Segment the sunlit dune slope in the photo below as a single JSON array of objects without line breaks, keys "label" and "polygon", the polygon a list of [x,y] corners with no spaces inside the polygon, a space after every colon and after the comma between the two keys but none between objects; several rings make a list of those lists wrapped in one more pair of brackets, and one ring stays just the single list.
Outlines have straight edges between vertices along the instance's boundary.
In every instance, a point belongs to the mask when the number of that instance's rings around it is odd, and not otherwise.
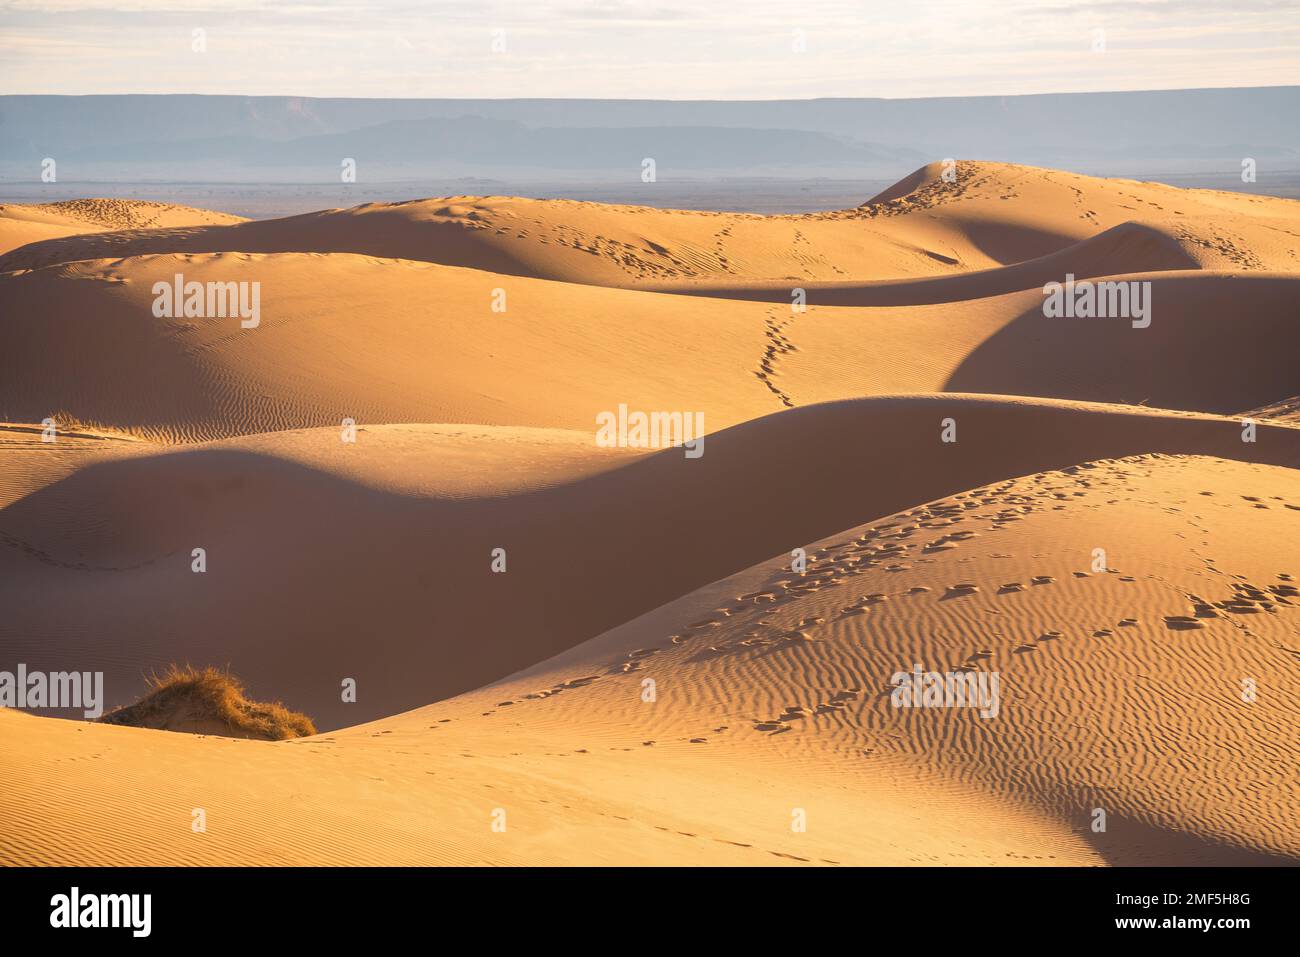
[{"label": "sunlit dune slope", "polygon": [[[625,404],[632,410],[700,413],[709,432],[778,410],[817,401],[901,392],[955,391],[1037,395],[1229,413],[1268,404],[1296,394],[1300,276],[1188,271],[1122,276],[1122,281],[1149,282],[1150,326],[1136,329],[1128,319],[1047,318],[1040,289],[960,303],[904,307],[810,307],[672,296],[527,279],[436,265],[335,254],[216,254],[86,262],[0,276],[6,349],[0,355],[0,419],[94,423],[170,443],[356,422],[455,422],[594,430],[597,415]],[[177,274],[197,283],[260,283],[257,328],[243,328],[241,318],[156,317],[155,285],[173,285]]]},{"label": "sunlit dune slope", "polygon": [[30,243],[73,235],[103,231],[211,225],[228,225],[244,221],[239,217],[196,208],[139,200],[105,199],[83,199],[43,204],[14,204],[0,205],[0,254]]},{"label": "sunlit dune slope", "polygon": [[[700,589],[491,687],[372,724],[294,742],[256,742],[46,720],[0,711],[0,860],[11,863],[503,863],[856,864],[1285,863],[1300,858],[1293,734],[1300,618],[1294,538],[1300,530],[1300,492],[1292,469],[1203,457],[1141,457],[995,481],[809,544],[806,574],[795,574],[783,554]],[[999,676],[996,714],[966,707],[896,708],[887,692],[895,674],[916,667]],[[192,831],[195,808],[203,811],[207,831]]]},{"label": "sunlit dune slope", "polygon": [[[1295,728],[1300,656],[1299,203],[997,164],[929,165],[856,209],[799,216],[757,216],[499,197],[457,197],[365,206],[260,222],[160,204],[92,200],[0,211],[0,670],[103,671],[106,709],[135,702],[170,664],[227,669],[246,683],[248,702],[281,702],[327,732],[295,741],[242,740],[65,720],[81,710],[0,715],[0,863],[978,864],[1294,863],[1300,859]],[[1042,286],[1071,276],[1139,284],[1147,317],[1048,318]],[[893,675],[916,668],[999,682],[996,706],[902,709],[887,694]],[[603,446],[597,419],[622,409],[682,415],[705,435],[694,449]],[[158,305],[176,278],[243,292],[250,315],[189,314]]]},{"label": "sunlit dune slope", "polygon": [[[1002,478],[1094,459],[1148,452],[1202,453],[1293,468],[1300,464],[1300,430],[1261,423],[1252,443],[1234,419],[1059,402],[944,395],[869,399],[790,410],[709,435],[697,460],[677,448],[654,453],[596,448],[591,434],[448,426],[366,426],[351,445],[334,429],[261,435],[170,451],[139,443],[66,439],[50,445],[27,432],[0,461],[4,469],[29,474],[46,454],[63,460],[45,467],[42,487],[4,479],[21,496],[0,511],[0,591],[10,612],[0,627],[5,656],[50,670],[77,667],[105,671],[110,706],[134,700],[148,671],[178,661],[230,666],[257,700],[278,699],[328,728],[389,714],[471,689],[563,650],[667,601],[771,556],[900,508]],[[356,705],[341,703],[339,685],[351,676],[363,690]],[[495,548],[506,549],[507,573],[491,570]],[[193,572],[193,549],[205,549],[206,572]],[[949,418],[958,441],[941,441]]]},{"label": "sunlit dune slope", "polygon": [[[249,252],[343,252],[469,267],[499,273],[605,286],[747,284],[763,279],[778,282],[862,281],[948,275],[1037,259],[1133,221],[1166,238],[1161,243],[1118,250],[1138,259],[1120,271],[1150,271],[1189,258],[1211,269],[1299,269],[1300,203],[1290,200],[1095,178],[1026,166],[960,161],[950,183],[937,163],[903,181],[913,187],[897,197],[848,210],[789,216],[683,211],[571,201],[494,197],[445,197],[323,211],[290,218],[216,226],[181,224],[169,229],[139,229],[47,240],[0,257],[0,271],[34,268],[64,262],[166,253]],[[650,202],[655,184],[645,184]]]},{"label": "sunlit dune slope", "polygon": [[1232,269],[1232,265],[1197,255],[1198,251],[1163,228],[1135,222],[1127,222],[1051,253],[1010,265],[940,276],[866,281],[823,281],[807,286],[796,286],[791,280],[750,282],[739,279],[707,282],[647,284],[642,288],[701,296],[774,302],[790,305],[799,289],[808,304],[839,306],[889,306],[946,303],[985,298],[1022,290],[1039,289],[1049,282],[1063,282],[1067,274],[1082,279],[1131,273],[1214,268]]}]

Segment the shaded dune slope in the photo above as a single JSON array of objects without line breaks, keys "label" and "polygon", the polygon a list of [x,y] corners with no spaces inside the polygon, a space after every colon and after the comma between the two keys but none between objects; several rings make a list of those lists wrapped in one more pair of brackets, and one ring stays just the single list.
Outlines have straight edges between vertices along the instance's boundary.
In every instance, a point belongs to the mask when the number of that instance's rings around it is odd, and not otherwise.
[{"label": "shaded dune slope", "polygon": [[[1042,287],[1049,282],[1062,282],[1067,273],[1083,279],[1131,273],[1199,269],[1203,263],[1192,248],[1164,229],[1130,221],[1048,255],[1007,266],[953,275],[860,283],[828,281],[803,286],[808,304],[834,306],[895,306],[958,302]],[[790,304],[793,292],[789,281],[748,284],[739,281],[730,283],[652,284],[644,287],[656,291]]]},{"label": "shaded dune slope", "polygon": [[500,273],[606,286],[626,286],[703,283],[748,285],[756,280],[846,282],[942,275],[1012,264],[1043,257],[1132,221],[1172,238],[1138,248],[1131,235],[1115,254],[1157,257],[1122,271],[1158,269],[1182,247],[1207,268],[1300,269],[1295,240],[1300,236],[1300,202],[1097,178],[1013,165],[962,161],[952,183],[929,167],[921,171],[924,184],[888,201],[837,212],[784,216],[699,212],[508,197],[446,197],[332,210],[281,219],[227,225],[128,230],[46,240],[0,256],[0,271],[36,268],[65,262],[166,253],[269,252],[338,252],[443,263]]},{"label": "shaded dune slope", "polygon": [[[1288,738],[1297,686],[1295,569],[1277,551],[1300,523],[1300,503],[1292,470],[1217,459],[1140,456],[994,482],[810,543],[808,573],[799,577],[779,557],[717,581],[490,687],[371,724],[296,742],[272,744],[46,721],[0,711],[0,820],[26,825],[0,827],[0,861],[72,863],[519,863],[908,864],[1285,863],[1300,855],[1293,814],[1298,776]],[[1001,711],[989,721],[969,709],[897,710],[882,691],[892,673],[916,662],[935,669],[966,667],[1002,675]],[[193,806],[207,810],[209,833],[194,836],[186,825]],[[1260,695],[1249,705],[1239,695],[1241,675],[1257,679]],[[793,810],[806,814],[807,833],[791,833]],[[1109,553],[1106,572],[1091,567],[1098,545]],[[1098,808],[1109,814],[1105,834],[1090,828]],[[497,813],[509,814],[504,834],[489,828]]]},{"label": "shaded dune slope", "polygon": [[[953,395],[884,398],[819,405],[768,416],[709,436],[699,460],[674,449],[647,455],[594,450],[587,435],[529,453],[570,459],[553,479],[516,478],[476,495],[469,477],[492,469],[494,430],[372,427],[354,448],[340,444],[336,430],[270,435],[160,454],[138,453],[86,465],[11,504],[0,514],[6,589],[45,596],[41,603],[19,603],[3,626],[6,647],[52,669],[77,664],[106,671],[115,704],[136,694],[141,673],[163,656],[231,666],[256,697],[278,697],[331,728],[465,691],[573,645],[704,584],[867,519],[986,482],[1098,458],[1153,452],[1208,454],[1286,467],[1300,466],[1300,430],[1260,424],[1256,443],[1244,443],[1236,420],[1069,403]],[[343,677],[356,677],[367,693],[356,705],[341,705],[337,690]],[[420,488],[385,476],[440,471],[450,477]],[[190,555],[195,546],[207,549],[208,572],[193,574]],[[491,550],[507,548],[509,572],[491,573]],[[943,418],[956,420],[958,442],[940,442]]]},{"label": "shaded dune slope", "polygon": [[0,256],[23,245],[74,235],[128,229],[141,229],[207,225],[228,225],[244,221],[240,217],[202,209],[141,200],[105,199],[82,199],[42,204],[0,204]]},{"label": "shaded dune slope", "polygon": [[[255,222],[180,207],[98,200],[0,210],[0,667],[105,672],[106,709],[136,700],[148,674],[173,662],[230,667],[257,700],[281,700],[327,733],[275,743],[34,718],[0,708],[0,862],[108,864],[640,864],[1279,864],[1300,860],[1294,702],[1300,694],[1300,430],[1297,426],[1300,202],[965,161],[924,167],[857,209],[797,216],[758,216],[500,197],[442,197]],[[889,676],[913,666],[1001,676],[1001,714],[891,708]],[[618,408],[704,413],[703,455],[596,446],[596,415]],[[1066,276],[1150,283],[1151,320],[1045,318],[1041,286]],[[153,316],[153,286],[181,273],[190,281],[259,283],[261,321]],[[209,832],[189,831],[192,808],[207,809]],[[794,286],[807,290],[807,311],[790,309]],[[58,441],[41,441],[45,417],[57,419]],[[344,418],[357,421],[356,443],[340,441]],[[807,551],[806,573],[791,570],[792,549]]]},{"label": "shaded dune slope", "polygon": [[[0,356],[0,416],[12,421],[98,424],[173,443],[340,423],[345,416],[361,422],[460,422],[592,430],[598,414],[625,402],[631,409],[702,412],[709,432],[790,406],[866,395],[949,390],[1137,403],[1227,413],[1267,405],[1300,391],[1293,357],[1300,335],[1295,319],[1300,279],[1292,275],[1189,272],[1138,274],[1122,280],[1150,282],[1151,326],[1137,330],[1125,319],[1046,319],[1040,289],[948,305],[897,307],[811,307],[801,314],[781,305],[678,297],[506,277],[474,270],[352,256],[220,254],[88,262],[0,276],[0,302],[5,305],[6,348]],[[260,326],[242,330],[238,319],[158,319],[152,313],[154,283],[170,283],[177,271],[198,282],[262,282]],[[505,314],[491,311],[497,289],[508,296]]]}]

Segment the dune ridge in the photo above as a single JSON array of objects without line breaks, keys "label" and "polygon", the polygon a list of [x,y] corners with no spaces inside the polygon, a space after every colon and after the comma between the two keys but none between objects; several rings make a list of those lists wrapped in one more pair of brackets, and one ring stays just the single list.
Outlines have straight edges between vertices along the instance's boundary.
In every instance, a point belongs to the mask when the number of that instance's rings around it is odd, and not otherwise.
[{"label": "dune ridge", "polygon": [[[276,433],[171,450],[137,442],[88,451],[5,510],[6,578],[16,590],[65,594],[65,601],[16,611],[3,626],[9,644],[46,628],[65,635],[59,646],[39,652],[50,671],[87,661],[106,673],[113,704],[126,704],[143,690],[140,676],[166,647],[184,661],[218,661],[246,679],[256,698],[279,697],[329,729],[472,689],[763,559],[912,504],[1007,476],[1147,452],[1207,454],[1266,465],[1300,468],[1300,429],[1260,422],[1256,443],[1243,443],[1237,419],[1090,404],[960,395],[913,395],[848,401],[787,410],[710,435],[698,461],[673,450],[597,449],[589,433],[419,425],[367,427],[355,448],[341,443],[336,429]],[[356,677],[372,690],[364,702],[342,704],[336,689],[343,676]],[[142,636],[122,642],[97,630],[105,613]],[[192,575],[190,551],[204,546],[211,562],[206,575]],[[510,572],[490,573],[492,548],[507,547]],[[838,447],[834,469],[808,469],[828,447]],[[957,443],[941,442],[942,422],[949,417],[957,424]],[[368,661],[357,661],[355,634],[368,633]],[[484,471],[506,472],[495,486],[479,484]],[[370,555],[362,573],[345,556]]]},{"label": "dune ridge", "polygon": [[[1300,206],[1291,201],[964,161],[926,166],[856,209],[796,216],[756,216],[498,197],[446,197],[249,222],[201,210],[99,201],[0,210],[0,237],[31,237],[0,257],[0,598],[0,666],[104,671],[107,708],[137,700],[147,674],[177,661],[229,669],[260,699],[310,714],[323,733],[280,743],[107,725],[0,711],[0,863],[146,864],[1294,864],[1300,857],[1294,705],[1300,656],[1300,424],[1296,421]],[[1153,320],[1047,318],[1041,286],[1066,276],[1148,284]],[[601,446],[597,417],[619,407],[702,416],[702,451]],[[154,314],[155,287],[175,278],[260,285],[258,321]],[[894,707],[892,677],[916,666],[1001,682],[996,710]],[[192,809],[206,809],[209,831],[190,830]]]},{"label": "dune ridge", "polygon": [[74,235],[124,229],[166,228],[175,226],[228,225],[243,221],[242,217],[191,207],[140,200],[104,199],[81,199],[41,204],[0,204],[0,255],[32,243]]},{"label": "dune ridge", "polygon": [[929,173],[924,188],[891,200],[835,212],[777,216],[689,211],[512,197],[443,197],[329,210],[279,219],[212,225],[186,223],[160,229],[131,229],[51,239],[0,255],[0,272],[87,260],[166,253],[269,252],[340,253],[415,260],[581,284],[628,287],[650,284],[768,280],[861,281],[944,275],[1013,264],[1043,257],[1132,221],[1161,232],[1214,268],[1295,270],[1300,263],[1295,240],[1300,234],[1300,201],[1098,178],[1008,164],[958,161],[952,183]]},{"label": "dune ridge", "polygon": [[[1299,853],[1294,825],[1294,751],[1281,744],[1294,718],[1296,574],[1275,570],[1254,543],[1300,522],[1292,470],[1208,459],[1140,455],[994,483],[812,543],[807,575],[792,575],[786,560],[769,561],[688,595],[488,688],[381,721],[290,743],[270,744],[51,722],[1,712],[0,761],[18,772],[0,800],[5,820],[38,804],[39,850],[0,828],[0,858],[8,862],[187,863],[596,863],[847,864],[1282,863]],[[928,666],[1000,670],[1007,687],[1002,720],[987,723],[972,711],[902,711],[889,707],[888,675],[919,660]],[[1112,544],[1114,567],[1095,574],[1076,534],[1081,520],[1091,541]],[[78,801],[90,774],[113,810],[111,822]],[[1247,708],[1236,696],[1238,674],[1250,674],[1270,690]],[[1150,740],[1151,697],[1158,699],[1162,740],[1181,742],[1173,757]],[[193,836],[187,827],[190,807],[204,807],[212,830]],[[1158,547],[1172,535],[1213,547],[1178,551]],[[1088,827],[1097,806],[1109,811],[1111,826],[1100,836]],[[1131,535],[1135,522],[1154,518],[1141,544]],[[793,811],[807,814],[808,831],[791,832]],[[498,810],[506,813],[506,835],[490,830]],[[645,678],[655,680],[656,701],[644,700]],[[1191,608],[1189,589],[1205,596],[1202,611]],[[1173,628],[1185,616],[1198,629]],[[54,800],[33,802],[46,786]]]}]

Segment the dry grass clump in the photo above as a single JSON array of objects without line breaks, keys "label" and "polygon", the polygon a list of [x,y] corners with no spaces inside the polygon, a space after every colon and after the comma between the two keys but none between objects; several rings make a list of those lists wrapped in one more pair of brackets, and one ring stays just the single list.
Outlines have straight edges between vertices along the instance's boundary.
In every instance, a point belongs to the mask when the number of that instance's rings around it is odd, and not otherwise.
[{"label": "dry grass clump", "polygon": [[59,435],[75,435],[88,438],[105,438],[126,440],[147,441],[155,440],[162,434],[156,431],[129,425],[112,425],[95,419],[78,416],[64,410],[59,410],[50,414],[56,425]]},{"label": "dry grass clump", "polygon": [[228,672],[209,666],[200,669],[172,664],[162,676],[148,676],[149,690],[139,701],[106,714],[101,720],[106,723],[156,729],[204,733],[270,740],[282,740],[316,734],[314,723],[308,716],[288,709],[280,702],[267,703],[251,701],[246,696],[243,682]]}]

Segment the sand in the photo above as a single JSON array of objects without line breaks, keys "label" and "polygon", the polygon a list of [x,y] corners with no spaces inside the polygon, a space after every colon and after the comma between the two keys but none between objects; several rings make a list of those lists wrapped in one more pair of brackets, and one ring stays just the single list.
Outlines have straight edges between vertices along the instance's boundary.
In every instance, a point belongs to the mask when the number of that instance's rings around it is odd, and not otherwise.
[{"label": "sand", "polygon": [[[0,223],[53,230],[0,257],[5,344],[0,370],[0,666],[104,671],[108,707],[132,702],[169,662],[228,665],[257,697],[310,713],[322,734],[285,743],[147,730],[0,709],[0,862],[30,864],[1270,864],[1300,859],[1295,728],[1300,650],[1300,425],[1295,416],[1300,203],[993,164],[960,162],[955,184],[929,166],[853,211],[768,217],[494,197],[450,197],[256,222],[182,209],[6,207]],[[1150,283],[1154,322],[1044,318],[1041,286],[1066,274]],[[598,445],[596,415],[618,408],[703,413],[703,454]],[[153,287],[180,272],[186,279],[261,283],[260,321],[155,316]],[[999,677],[999,709],[893,707],[891,678],[914,668]],[[44,418],[58,422],[58,441],[41,441]],[[192,549],[205,549],[208,570],[192,572]]]},{"label": "sand", "polygon": [[119,230],[218,225],[228,225],[244,221],[241,217],[197,208],[148,201],[115,199],[83,199],[43,204],[0,204],[0,254],[34,242],[68,236]]}]

